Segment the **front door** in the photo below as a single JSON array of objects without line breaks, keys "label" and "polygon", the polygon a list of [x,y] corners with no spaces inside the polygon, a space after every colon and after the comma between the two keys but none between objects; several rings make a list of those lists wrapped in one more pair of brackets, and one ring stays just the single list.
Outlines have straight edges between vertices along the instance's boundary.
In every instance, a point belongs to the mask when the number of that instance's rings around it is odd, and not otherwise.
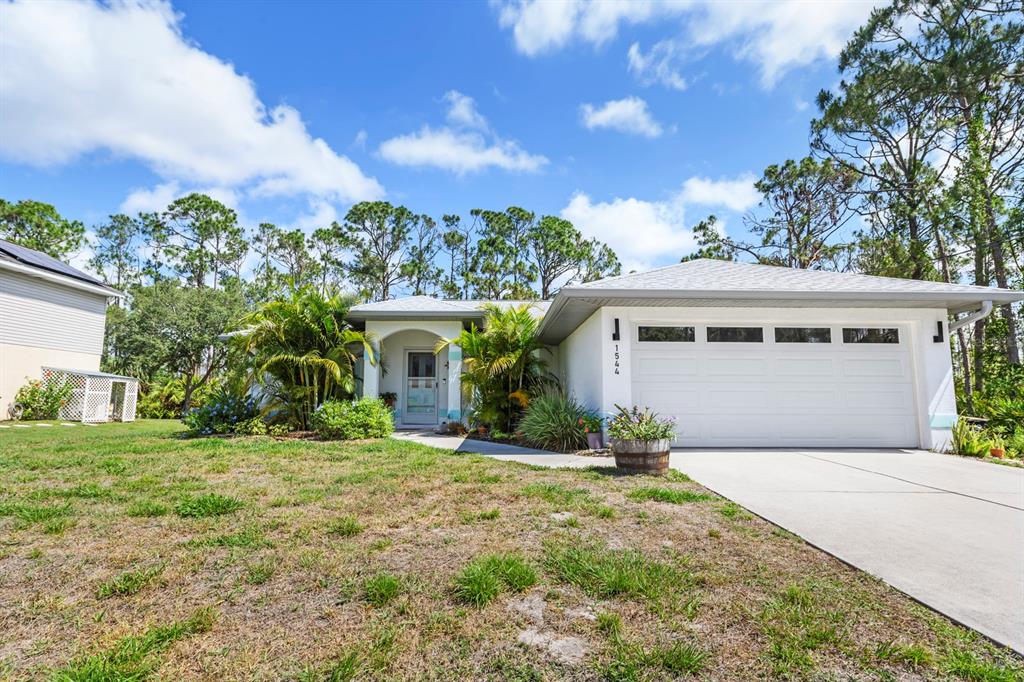
[{"label": "front door", "polygon": [[437,368],[436,355],[429,351],[409,351],[407,355],[405,403],[403,422],[407,424],[437,424]]}]

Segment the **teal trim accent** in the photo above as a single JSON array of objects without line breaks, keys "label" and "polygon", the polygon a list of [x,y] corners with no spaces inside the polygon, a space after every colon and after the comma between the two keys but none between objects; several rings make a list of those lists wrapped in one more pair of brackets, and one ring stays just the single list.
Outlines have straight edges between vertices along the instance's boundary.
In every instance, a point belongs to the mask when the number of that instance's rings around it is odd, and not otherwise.
[{"label": "teal trim accent", "polygon": [[448,357],[449,361],[457,361],[462,360],[463,355],[462,354],[461,348],[450,346],[448,350]]},{"label": "teal trim accent", "polygon": [[939,429],[946,428],[952,428],[955,424],[957,420],[957,415],[953,414],[936,414],[931,417],[930,422],[930,427]]},{"label": "teal trim accent", "polygon": [[452,409],[448,411],[448,419],[457,421],[461,419],[461,414],[460,410],[456,409]]}]

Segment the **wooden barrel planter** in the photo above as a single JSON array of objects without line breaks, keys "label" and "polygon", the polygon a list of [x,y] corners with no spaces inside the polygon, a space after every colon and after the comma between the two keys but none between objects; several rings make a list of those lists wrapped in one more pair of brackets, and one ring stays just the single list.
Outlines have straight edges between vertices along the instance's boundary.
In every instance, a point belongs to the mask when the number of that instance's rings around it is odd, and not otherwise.
[{"label": "wooden barrel planter", "polygon": [[663,475],[668,471],[671,439],[663,439],[652,441],[611,439],[611,448],[614,455],[616,467],[630,473],[637,473]]}]

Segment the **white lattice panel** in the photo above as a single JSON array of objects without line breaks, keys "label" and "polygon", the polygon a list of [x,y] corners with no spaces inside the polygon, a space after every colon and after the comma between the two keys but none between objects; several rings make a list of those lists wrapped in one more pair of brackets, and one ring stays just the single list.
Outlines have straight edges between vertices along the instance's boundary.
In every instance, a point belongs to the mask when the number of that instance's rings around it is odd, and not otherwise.
[{"label": "white lattice panel", "polygon": [[111,379],[103,377],[87,377],[82,418],[82,422],[105,422],[109,420],[110,399],[112,384]]},{"label": "white lattice panel", "polygon": [[121,416],[121,421],[128,422],[133,422],[135,419],[137,402],[138,386],[138,382],[133,380],[126,382],[122,411]]}]

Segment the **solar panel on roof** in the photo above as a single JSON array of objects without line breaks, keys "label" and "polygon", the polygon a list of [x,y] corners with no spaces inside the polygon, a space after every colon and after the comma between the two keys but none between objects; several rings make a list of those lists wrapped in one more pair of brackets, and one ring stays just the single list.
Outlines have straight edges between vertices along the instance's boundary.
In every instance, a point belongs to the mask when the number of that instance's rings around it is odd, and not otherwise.
[{"label": "solar panel on roof", "polygon": [[9,257],[21,263],[67,276],[96,285],[105,286],[103,282],[85,273],[70,266],[63,262],[44,253],[15,244],[4,240],[0,240],[0,252]]}]

